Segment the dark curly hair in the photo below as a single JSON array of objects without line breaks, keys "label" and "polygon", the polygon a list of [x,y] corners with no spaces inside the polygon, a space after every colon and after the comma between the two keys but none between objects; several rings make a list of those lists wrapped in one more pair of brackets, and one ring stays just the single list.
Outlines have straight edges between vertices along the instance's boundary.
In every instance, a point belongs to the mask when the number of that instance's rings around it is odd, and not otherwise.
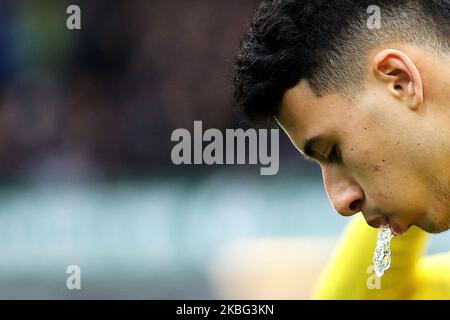
[{"label": "dark curly hair", "polygon": [[[234,96],[236,111],[256,126],[270,126],[274,124],[274,119],[285,91],[293,87],[302,80],[306,80],[317,96],[333,92],[338,92],[349,95],[362,86],[368,50],[381,43],[399,41],[430,48],[439,53],[449,53],[450,15],[450,0],[284,0],[266,0],[261,3],[248,32],[241,43],[241,48],[236,60],[234,79]],[[370,15],[367,8],[376,4],[381,10],[381,29],[368,28],[367,21]]]}]

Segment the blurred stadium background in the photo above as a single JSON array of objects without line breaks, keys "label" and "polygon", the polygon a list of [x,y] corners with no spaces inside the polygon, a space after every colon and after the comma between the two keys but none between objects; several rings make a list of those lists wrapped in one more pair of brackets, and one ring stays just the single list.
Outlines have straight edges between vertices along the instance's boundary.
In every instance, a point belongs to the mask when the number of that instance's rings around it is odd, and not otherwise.
[{"label": "blurred stadium background", "polygon": [[[202,120],[204,128],[245,128],[231,109],[231,81],[233,62],[240,39],[259,1],[252,0],[178,0],[124,1],[0,0],[0,298],[55,298],[70,299],[127,298],[145,299],[252,298],[308,298],[315,280],[347,221],[332,210],[322,186],[319,168],[301,160],[285,137],[281,135],[279,175],[259,177],[259,166],[174,166],[170,159],[170,133],[177,128],[192,128],[194,120]],[[82,31],[69,31],[66,27],[66,7],[71,4],[80,5],[82,14]],[[66,285],[66,266],[80,265],[82,290],[67,290]],[[447,250],[448,234],[432,237],[428,252]]]}]

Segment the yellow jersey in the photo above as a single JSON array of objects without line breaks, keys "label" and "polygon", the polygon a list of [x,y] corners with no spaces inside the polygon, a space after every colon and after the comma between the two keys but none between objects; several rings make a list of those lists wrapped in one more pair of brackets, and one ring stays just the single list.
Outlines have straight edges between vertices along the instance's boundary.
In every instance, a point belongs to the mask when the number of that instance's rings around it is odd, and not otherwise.
[{"label": "yellow jersey", "polygon": [[378,230],[367,225],[360,212],[349,224],[333,256],[320,277],[314,293],[313,299],[429,299],[450,299],[450,252],[429,256],[424,256],[428,234],[414,226],[404,234],[398,237],[394,237],[391,242],[391,266],[380,279],[376,277],[372,261],[377,239]]}]

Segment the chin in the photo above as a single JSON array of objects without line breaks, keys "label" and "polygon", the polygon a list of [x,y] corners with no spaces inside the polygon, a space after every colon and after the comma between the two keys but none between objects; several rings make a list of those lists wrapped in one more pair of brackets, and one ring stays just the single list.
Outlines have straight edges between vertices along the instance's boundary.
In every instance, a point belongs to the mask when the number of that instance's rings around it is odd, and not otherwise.
[{"label": "chin", "polygon": [[450,229],[450,225],[447,223],[442,223],[430,222],[425,225],[418,225],[418,227],[428,233],[435,234],[437,234],[445,232]]}]

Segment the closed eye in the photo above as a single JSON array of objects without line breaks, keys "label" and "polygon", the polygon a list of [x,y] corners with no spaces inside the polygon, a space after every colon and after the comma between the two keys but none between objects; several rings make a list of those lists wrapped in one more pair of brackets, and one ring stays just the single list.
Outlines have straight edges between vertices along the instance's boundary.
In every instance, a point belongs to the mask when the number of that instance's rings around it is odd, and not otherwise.
[{"label": "closed eye", "polygon": [[342,158],[341,153],[337,145],[334,145],[330,153],[327,158],[327,161],[330,163],[338,163],[342,161]]}]

